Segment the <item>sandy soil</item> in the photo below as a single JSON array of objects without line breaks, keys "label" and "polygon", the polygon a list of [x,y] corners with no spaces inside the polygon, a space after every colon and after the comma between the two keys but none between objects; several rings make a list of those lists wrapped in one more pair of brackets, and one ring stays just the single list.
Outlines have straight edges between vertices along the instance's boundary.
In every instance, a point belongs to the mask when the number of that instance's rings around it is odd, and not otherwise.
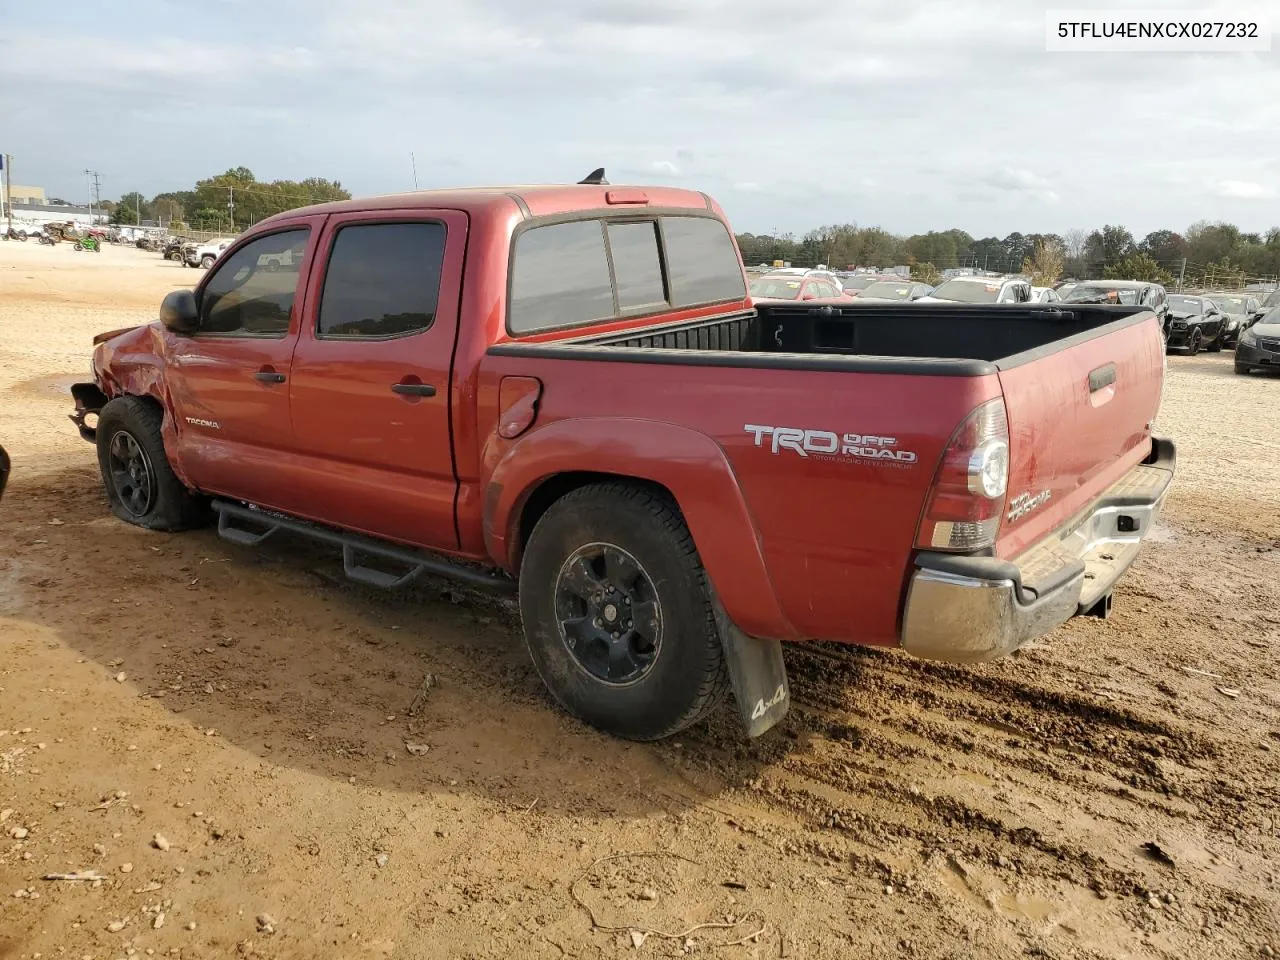
[{"label": "sandy soil", "polygon": [[[1118,592],[1111,621],[1075,621],[1014,658],[972,669],[929,665],[894,654],[813,645],[788,651],[796,705],[783,728],[745,744],[727,712],[673,742],[625,745],[590,731],[556,711],[534,676],[509,609],[435,583],[392,597],[348,584],[330,552],[289,541],[257,552],[226,545],[210,531],[168,537],[131,528],[108,515],[91,451],[68,423],[66,385],[86,376],[92,334],[152,317],[161,295],[197,274],[138,250],[108,248],[100,256],[13,242],[0,244],[0,437],[14,456],[14,478],[0,520],[0,957],[613,957],[1256,957],[1280,948],[1280,378],[1234,377],[1229,354],[1171,357],[1161,427],[1180,442],[1180,475],[1162,527]],[[101,882],[43,879],[91,869]]]}]

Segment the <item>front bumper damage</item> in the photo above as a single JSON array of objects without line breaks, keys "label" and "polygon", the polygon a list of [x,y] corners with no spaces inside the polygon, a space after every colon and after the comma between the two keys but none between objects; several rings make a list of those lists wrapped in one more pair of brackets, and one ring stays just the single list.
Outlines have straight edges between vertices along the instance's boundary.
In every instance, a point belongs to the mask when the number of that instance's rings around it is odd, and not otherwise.
[{"label": "front bumper damage", "polygon": [[929,553],[919,553],[909,586],[902,623],[901,644],[906,651],[922,658],[955,662],[976,662],[1003,656],[1079,614],[1107,615],[1114,585],[1136,558],[1159,514],[1174,475],[1176,452],[1172,440],[1153,437],[1151,456],[1115,484],[1071,523],[1014,560]]},{"label": "front bumper damage", "polygon": [[96,443],[96,418],[109,399],[95,383],[88,383],[77,383],[71,386],[71,393],[76,405],[75,413],[68,415],[75,424],[82,438],[91,443]]}]

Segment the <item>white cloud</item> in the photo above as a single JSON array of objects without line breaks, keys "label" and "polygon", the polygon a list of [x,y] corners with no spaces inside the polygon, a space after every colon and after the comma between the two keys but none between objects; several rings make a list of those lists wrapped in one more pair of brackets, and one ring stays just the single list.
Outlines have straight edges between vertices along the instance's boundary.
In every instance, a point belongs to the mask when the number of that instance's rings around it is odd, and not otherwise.
[{"label": "white cloud", "polygon": [[[253,30],[244,29],[244,5],[216,4],[202,10],[198,39],[180,38],[163,0],[130,0],[139,13],[127,23],[102,17],[92,0],[62,0],[66,23],[87,24],[80,32],[50,29],[36,3],[8,10],[0,89],[24,93],[6,102],[5,148],[30,178],[55,194],[76,194],[86,165],[104,171],[106,191],[181,189],[203,176],[243,163],[263,177],[333,176],[358,193],[390,192],[413,185],[407,153],[414,151],[422,185],[575,180],[602,163],[616,182],[672,181],[720,195],[739,229],[801,232],[820,223],[855,221],[905,232],[960,227],[979,236],[1121,222],[1135,233],[1233,217],[1252,232],[1280,223],[1280,183],[1266,165],[1280,155],[1280,76],[1272,56],[1164,56],[1159,61],[1131,55],[1045,55],[1040,7],[1021,0],[791,0],[783,17],[774,0],[451,0],[447,12],[418,0],[285,0],[255,7]],[[49,69],[72,61],[92,64],[92,70]]]},{"label": "white cloud", "polygon": [[1212,193],[1220,197],[1232,199],[1239,199],[1262,200],[1275,199],[1278,195],[1276,189],[1252,182],[1236,180],[1222,180],[1212,184]]}]

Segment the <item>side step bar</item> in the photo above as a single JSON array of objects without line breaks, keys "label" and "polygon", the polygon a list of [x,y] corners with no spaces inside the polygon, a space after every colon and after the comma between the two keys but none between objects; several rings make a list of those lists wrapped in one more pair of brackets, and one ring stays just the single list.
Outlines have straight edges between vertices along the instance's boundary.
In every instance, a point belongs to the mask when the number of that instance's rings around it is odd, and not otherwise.
[{"label": "side step bar", "polygon": [[[407,585],[423,573],[427,573],[503,593],[515,593],[517,583],[509,577],[407,548],[277,513],[214,499],[212,506],[218,515],[218,534],[227,541],[247,546],[256,546],[281,529],[342,547],[344,573],[352,580],[375,587],[391,589]],[[361,559],[378,559],[402,566],[403,573],[390,573],[367,565]]]}]

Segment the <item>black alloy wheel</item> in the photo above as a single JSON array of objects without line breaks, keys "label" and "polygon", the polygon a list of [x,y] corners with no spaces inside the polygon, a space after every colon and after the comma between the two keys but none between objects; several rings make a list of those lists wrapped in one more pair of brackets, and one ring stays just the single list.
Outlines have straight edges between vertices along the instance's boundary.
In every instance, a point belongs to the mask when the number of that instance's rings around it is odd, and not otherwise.
[{"label": "black alloy wheel", "polygon": [[145,449],[128,431],[121,429],[112,436],[108,445],[108,460],[111,478],[121,506],[134,518],[141,519],[149,513],[157,491],[155,470]]},{"label": "black alloy wheel", "polygon": [[653,581],[633,555],[614,544],[589,543],[576,550],[561,567],[555,587],[555,609],[562,639],[576,663],[595,679],[618,686],[633,683],[647,674],[661,653],[662,617]]}]

